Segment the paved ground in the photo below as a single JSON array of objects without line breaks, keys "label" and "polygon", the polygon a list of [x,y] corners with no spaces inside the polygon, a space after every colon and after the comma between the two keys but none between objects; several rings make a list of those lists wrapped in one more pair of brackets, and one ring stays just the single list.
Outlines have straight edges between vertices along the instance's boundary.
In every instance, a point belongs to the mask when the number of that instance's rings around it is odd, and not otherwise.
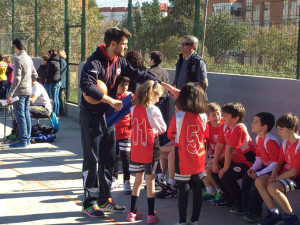
[{"label": "paved ground", "polygon": [[[0,113],[0,175],[0,224],[18,224],[43,225],[48,224],[54,225],[61,224],[65,225],[72,224],[131,224],[125,220],[127,213],[117,214],[107,214],[106,219],[100,219],[90,218],[81,212],[82,189],[81,170],[82,157],[79,126],[77,121],[66,117],[60,117],[60,130],[54,143],[33,144],[25,149],[8,149],[8,144],[3,144],[3,109]],[[240,216],[229,214],[229,208],[220,208],[208,203],[203,203],[200,219],[200,224],[213,225],[233,225],[246,224]],[[178,219],[177,206],[177,198],[166,200],[156,200],[156,209],[160,218],[159,224],[164,225],[170,225],[176,223]],[[120,204],[125,205],[128,209],[130,205],[130,196],[124,195],[121,188],[112,191],[113,199]],[[300,191],[293,193],[289,196],[295,211],[299,216],[300,212]],[[138,207],[146,216],[147,210],[146,193],[142,189],[138,203]],[[135,222],[138,224],[146,224],[145,220]],[[11,120],[8,118],[8,125],[11,126]],[[189,216],[191,212],[189,208],[188,212]],[[8,128],[8,135],[10,132],[10,128]]]}]

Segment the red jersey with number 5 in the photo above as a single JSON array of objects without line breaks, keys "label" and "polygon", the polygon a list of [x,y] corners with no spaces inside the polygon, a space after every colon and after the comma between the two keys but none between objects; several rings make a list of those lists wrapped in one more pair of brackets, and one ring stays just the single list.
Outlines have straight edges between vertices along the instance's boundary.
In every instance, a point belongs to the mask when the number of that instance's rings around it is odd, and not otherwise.
[{"label": "red jersey with number 5", "polygon": [[168,138],[175,140],[175,144],[178,148],[178,163],[179,171],[180,175],[190,175],[197,174],[205,170],[205,158],[206,154],[205,149],[205,138],[209,137],[208,131],[207,118],[206,114],[195,114],[188,112],[184,112],[182,111],[177,113],[173,117],[170,124],[168,131]]},{"label": "red jersey with number 5", "polygon": [[157,106],[151,105],[149,109],[141,105],[136,105],[131,107],[131,126],[132,130],[131,143],[131,158],[130,156],[131,161],[138,163],[150,163],[153,161],[154,145],[154,138],[166,131],[166,125],[163,119],[161,112]]}]

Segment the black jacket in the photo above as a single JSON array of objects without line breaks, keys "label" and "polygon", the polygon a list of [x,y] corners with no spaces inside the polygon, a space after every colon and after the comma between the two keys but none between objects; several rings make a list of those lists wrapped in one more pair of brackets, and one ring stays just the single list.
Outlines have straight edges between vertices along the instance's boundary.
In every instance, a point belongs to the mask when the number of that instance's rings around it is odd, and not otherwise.
[{"label": "black jacket", "polygon": [[[108,90],[108,95],[114,98],[116,94],[117,88],[115,84],[116,78],[120,75],[128,77],[133,81],[141,83],[149,79],[153,80],[157,79],[152,76],[152,75],[145,72],[142,72],[137,69],[135,69],[129,64],[125,58],[115,56],[114,58],[110,60],[105,50],[105,45],[99,45],[96,50],[87,60],[82,70],[80,80],[80,87],[82,91],[86,93],[86,95],[96,100],[101,100],[104,94],[98,90],[96,85],[98,79],[103,81],[106,85]],[[88,103],[82,96],[81,101],[80,107],[85,110],[92,112],[96,112],[103,113],[109,108],[109,105],[105,103],[102,103],[94,105]]]},{"label": "black jacket", "polygon": [[[163,82],[168,84],[169,82],[169,73],[159,65],[156,65],[152,66],[149,70],[149,72],[155,76],[155,77]],[[168,96],[168,91],[166,90],[165,89],[161,97],[163,98],[167,98]]]},{"label": "black jacket", "polygon": [[61,80],[60,69],[59,57],[57,56],[53,56],[53,55],[48,59],[47,64],[47,84],[49,80],[50,81],[53,82],[51,81],[57,82]]},{"label": "black jacket", "polygon": [[45,80],[47,75],[47,65],[40,65],[40,66],[37,71],[38,75],[38,77],[41,83],[44,85]]}]

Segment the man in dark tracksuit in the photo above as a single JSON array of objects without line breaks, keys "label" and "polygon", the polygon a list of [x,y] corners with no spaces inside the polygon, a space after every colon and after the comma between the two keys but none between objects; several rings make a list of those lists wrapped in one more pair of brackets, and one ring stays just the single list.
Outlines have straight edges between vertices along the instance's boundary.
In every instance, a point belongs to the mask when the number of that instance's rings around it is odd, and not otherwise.
[{"label": "man in dark tracksuit", "polygon": [[[101,100],[101,104],[89,104],[82,96],[80,107],[80,115],[81,135],[83,151],[83,181],[84,191],[83,212],[92,217],[104,217],[103,211],[125,212],[125,207],[117,205],[111,198],[110,190],[115,160],[115,139],[114,126],[108,128],[106,125],[106,120],[104,112],[110,107],[120,110],[123,102],[112,98],[116,93],[117,88],[115,84],[116,78],[120,75],[129,77],[133,81],[141,83],[149,79],[156,79],[151,75],[132,68],[128,62],[123,58],[118,56],[124,56],[124,52],[127,48],[128,39],[131,35],[126,29],[110,28],[105,33],[104,41],[105,45],[98,46],[96,50],[88,59],[81,72],[80,87],[82,91],[88,96],[96,100]],[[97,89],[97,80],[103,81],[106,85],[108,90],[107,96]],[[169,87],[169,91],[174,91],[175,89],[162,82],[163,87]]]}]

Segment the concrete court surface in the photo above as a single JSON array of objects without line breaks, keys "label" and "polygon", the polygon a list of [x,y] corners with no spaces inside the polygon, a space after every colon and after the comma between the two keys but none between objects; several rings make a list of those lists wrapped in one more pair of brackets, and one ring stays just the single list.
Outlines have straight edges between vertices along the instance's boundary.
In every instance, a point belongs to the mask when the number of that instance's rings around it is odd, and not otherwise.
[{"label": "concrete court surface", "polygon": [[[82,154],[79,125],[77,120],[72,119],[65,117],[60,117],[60,130],[54,143],[48,143],[34,144],[24,149],[9,149],[7,144],[3,144],[3,126],[4,122],[3,109],[0,113],[0,215],[0,224],[47,225],[92,224],[131,224],[125,220],[127,213],[109,213],[105,219],[91,218],[81,212],[81,202],[83,195],[81,172]],[[231,214],[228,208],[220,208],[208,203],[203,203],[200,218],[199,224],[212,225],[232,225],[247,224],[240,216]],[[158,213],[160,220],[158,224],[163,225],[170,225],[176,223],[178,219],[177,198],[164,200],[156,199],[155,208]],[[130,196],[123,195],[122,188],[118,188],[112,192],[113,200],[120,204],[125,205],[129,210],[130,204]],[[147,207],[146,194],[143,188],[138,203],[138,209],[142,211],[144,215],[144,220],[135,222],[138,224],[146,224]],[[300,214],[300,190],[289,194],[295,213]],[[8,117],[8,127],[11,126],[11,119]],[[191,213],[191,207],[188,208],[189,217]],[[9,127],[7,129],[7,135],[11,132]],[[130,183],[134,182],[133,176]],[[120,182],[123,175],[120,176]]]}]

